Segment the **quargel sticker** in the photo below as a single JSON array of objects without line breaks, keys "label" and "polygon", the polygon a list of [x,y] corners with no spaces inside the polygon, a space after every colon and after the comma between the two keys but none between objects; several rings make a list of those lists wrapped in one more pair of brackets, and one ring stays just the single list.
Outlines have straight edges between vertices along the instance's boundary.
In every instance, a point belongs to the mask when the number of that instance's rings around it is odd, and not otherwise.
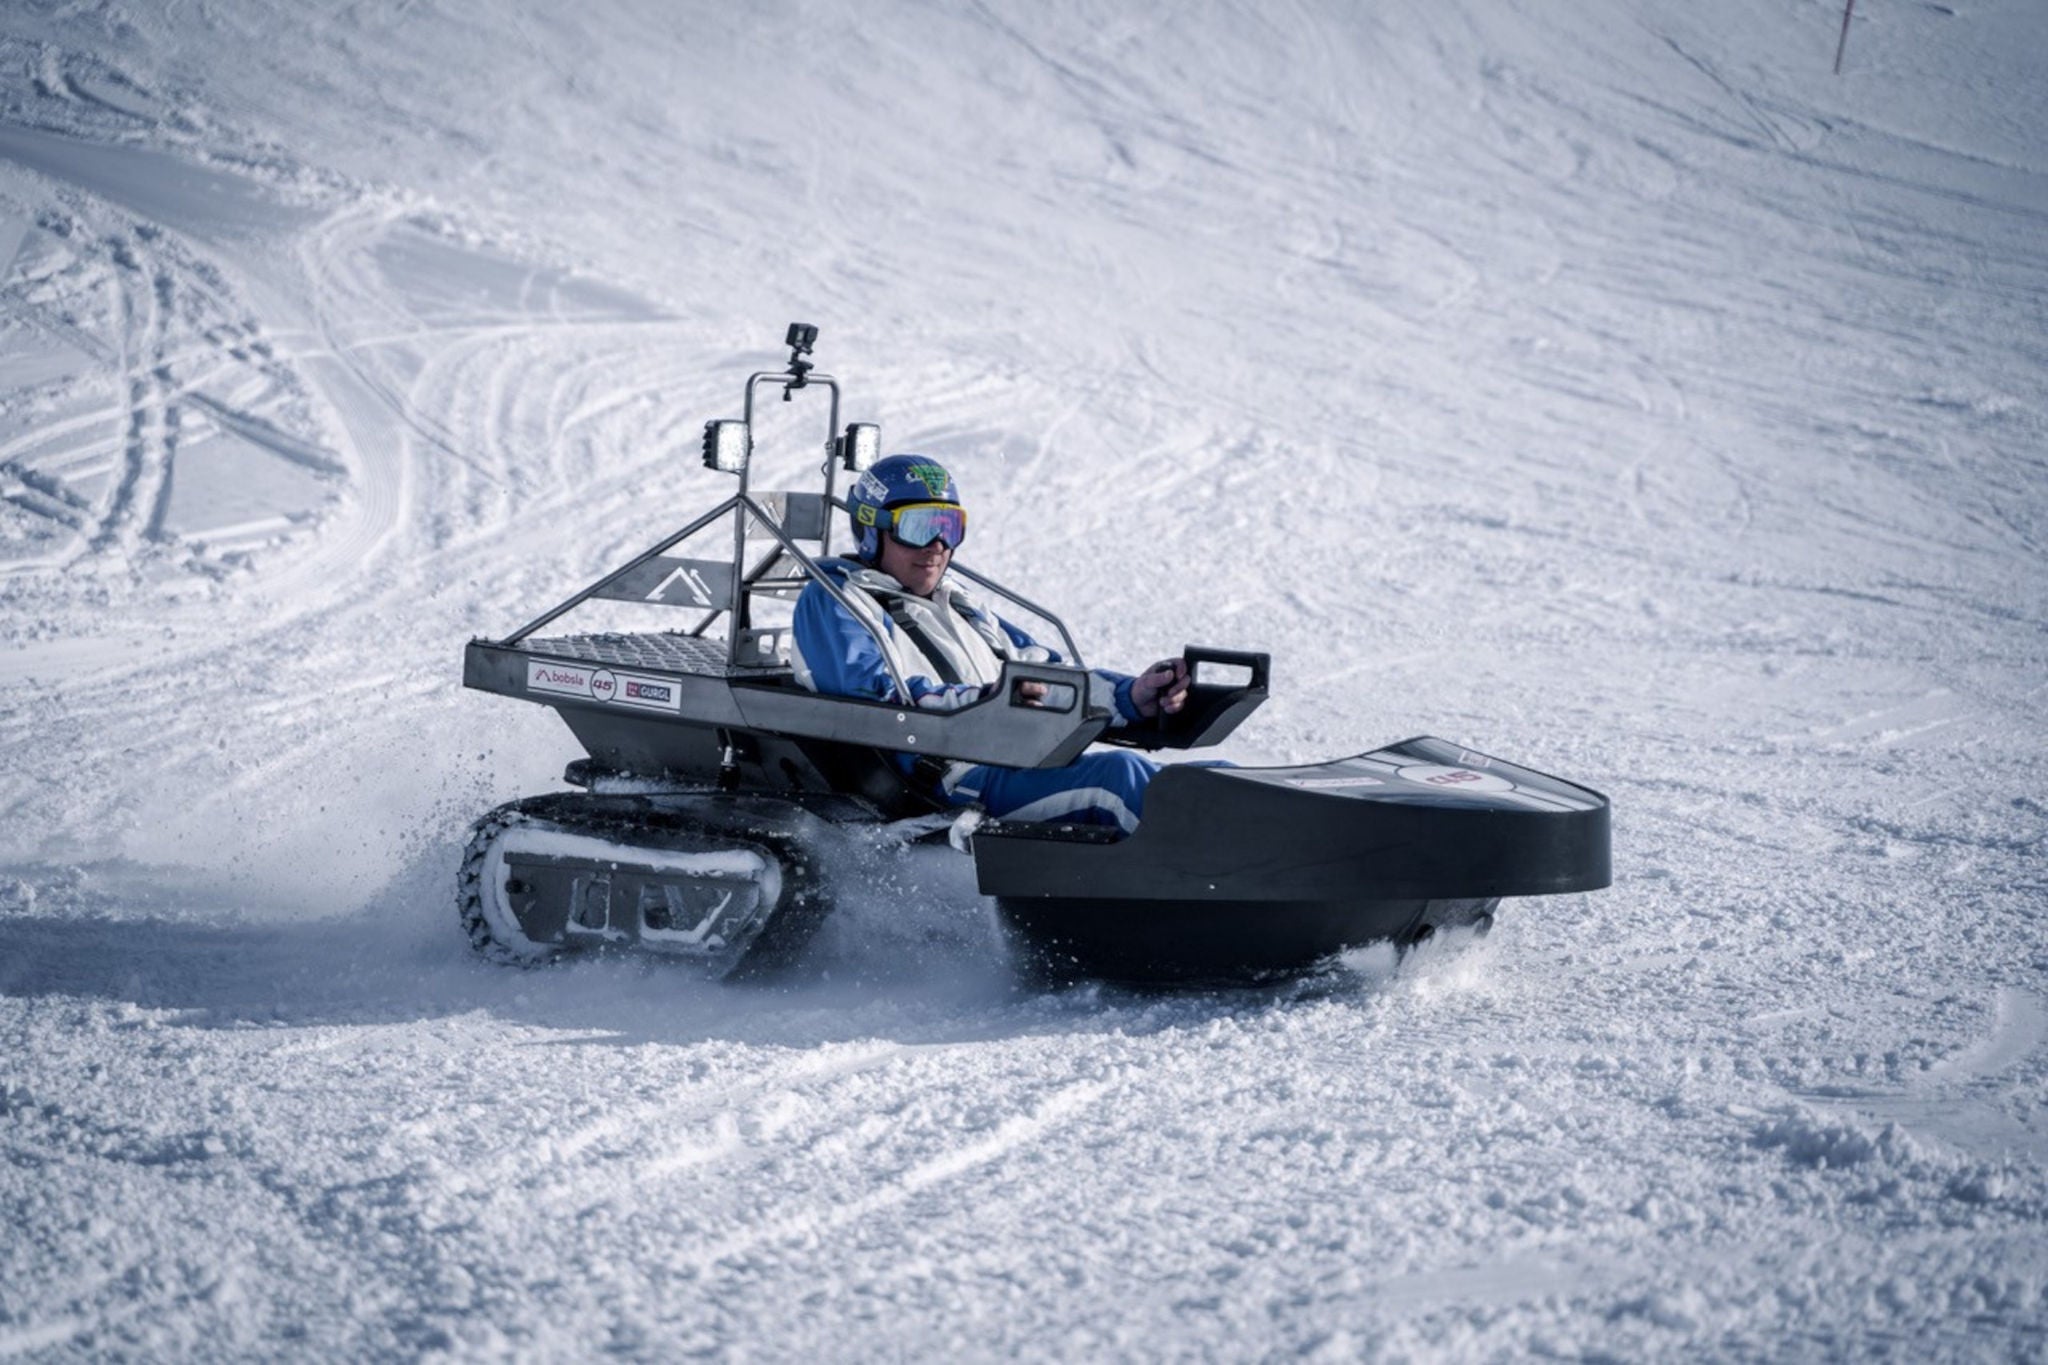
[{"label": "quargel sticker", "polygon": [[1397,774],[1402,780],[1443,789],[1470,792],[1504,792],[1513,790],[1513,784],[1500,776],[1475,771],[1471,769],[1429,764],[1402,767]]}]

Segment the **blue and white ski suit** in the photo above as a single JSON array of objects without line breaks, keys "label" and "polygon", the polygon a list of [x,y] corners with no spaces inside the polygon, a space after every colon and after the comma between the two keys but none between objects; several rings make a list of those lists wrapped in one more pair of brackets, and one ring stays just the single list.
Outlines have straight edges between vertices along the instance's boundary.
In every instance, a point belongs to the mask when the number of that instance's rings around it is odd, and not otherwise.
[{"label": "blue and white ski suit", "polygon": [[[875,628],[873,634],[817,583],[807,586],[796,603],[791,661],[798,682],[817,692],[906,703],[927,710],[956,710],[988,696],[1005,660],[1062,663],[1061,656],[995,615],[947,578],[928,599],[912,594],[893,577],[854,561],[832,558],[819,564]],[[1145,789],[1160,766],[1130,750],[1089,753],[1060,768],[1022,769],[958,761],[947,764],[935,793],[952,805],[979,804],[993,816],[1018,820],[1114,824],[1128,834],[1141,818]],[[1114,727],[1138,721],[1130,676],[1095,670],[1115,685]],[[909,698],[900,697],[875,635],[879,634],[909,689]],[[905,753],[897,759],[908,775],[915,760]],[[898,618],[913,628],[898,629]]]}]

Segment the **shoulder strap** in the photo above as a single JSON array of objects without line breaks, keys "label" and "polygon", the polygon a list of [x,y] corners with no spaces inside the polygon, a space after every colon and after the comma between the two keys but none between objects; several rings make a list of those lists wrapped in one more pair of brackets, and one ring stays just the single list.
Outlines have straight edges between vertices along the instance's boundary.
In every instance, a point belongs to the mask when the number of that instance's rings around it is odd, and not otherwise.
[{"label": "shoulder strap", "polygon": [[1014,653],[987,613],[948,583],[931,599],[911,599],[897,580],[866,567],[856,567],[845,578],[846,587],[854,588],[893,623],[907,652],[915,652],[927,673],[943,685],[983,682],[981,666],[974,660],[975,645],[987,649],[996,665]]},{"label": "shoulder strap", "polygon": [[987,646],[998,661],[1013,660],[1020,657],[1017,647],[994,614],[966,590],[955,586],[949,578],[941,586],[939,597]]},{"label": "shoulder strap", "polygon": [[946,652],[900,600],[892,595],[881,600],[884,608],[892,620],[910,639],[938,675],[938,681],[946,685],[958,684],[964,680],[957,669],[952,665]]}]

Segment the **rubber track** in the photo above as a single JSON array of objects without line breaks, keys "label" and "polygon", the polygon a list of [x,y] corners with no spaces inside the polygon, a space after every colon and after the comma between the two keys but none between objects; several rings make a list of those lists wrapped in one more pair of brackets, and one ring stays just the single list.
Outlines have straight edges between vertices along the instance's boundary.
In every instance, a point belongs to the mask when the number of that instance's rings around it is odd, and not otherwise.
[{"label": "rubber track", "polygon": [[666,809],[621,810],[616,803],[592,810],[587,802],[629,802],[636,798],[589,797],[581,793],[554,793],[524,798],[493,809],[474,823],[458,875],[457,906],[460,923],[472,948],[492,962],[530,967],[553,961],[569,950],[524,939],[510,943],[499,937],[482,910],[483,870],[490,848],[503,832],[516,826],[535,826],[604,839],[628,856],[649,845],[660,847],[664,837],[685,833],[763,854],[781,861],[785,878],[798,878],[795,889],[726,979],[750,975],[792,956],[815,929],[827,904],[815,886],[815,856],[781,835],[720,829],[721,820],[704,812]]},{"label": "rubber track", "polygon": [[[531,966],[549,962],[562,954],[563,948],[521,940],[510,944],[499,938],[482,909],[482,870],[493,842],[506,830],[517,826],[538,826],[562,832],[601,838],[617,846],[627,856],[643,846],[638,836],[650,836],[672,828],[674,820],[664,821],[651,812],[648,818],[634,819],[613,811],[577,811],[578,794],[564,793],[525,798],[491,810],[473,825],[458,878],[458,908],[462,927],[473,949],[496,963]],[[530,807],[563,807],[562,813],[551,808],[542,819]]]},{"label": "rubber track", "polygon": [[522,939],[516,945],[499,940],[482,909],[482,870],[493,842],[508,828],[535,823],[515,802],[492,810],[473,824],[458,878],[458,909],[461,926],[472,948],[489,960],[503,964],[529,966],[551,961],[560,951]]}]

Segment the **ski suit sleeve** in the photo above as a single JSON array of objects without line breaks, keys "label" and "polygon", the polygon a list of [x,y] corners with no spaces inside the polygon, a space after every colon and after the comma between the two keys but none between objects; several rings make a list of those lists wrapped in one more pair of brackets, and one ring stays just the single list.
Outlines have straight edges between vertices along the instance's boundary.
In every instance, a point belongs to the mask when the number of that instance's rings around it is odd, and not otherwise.
[{"label": "ski suit sleeve", "polygon": [[1097,669],[1092,672],[1113,682],[1115,686],[1115,702],[1117,715],[1109,728],[1116,728],[1135,723],[1142,718],[1135,705],[1132,694],[1136,676],[1117,673],[1109,670]]},{"label": "ski suit sleeve", "polygon": [[[1094,674],[1114,684],[1116,713],[1111,722],[1112,729],[1129,725],[1141,719],[1131,695],[1135,677],[1104,669],[1093,669]],[[996,617],[997,624],[1020,653],[1036,662],[1063,663],[1064,659],[1058,651],[1040,644],[1026,632],[1004,619]]]},{"label": "ski suit sleeve", "polygon": [[[810,671],[814,687],[821,693],[885,701],[904,700],[923,709],[956,710],[982,698],[987,690],[977,684],[942,684],[920,674],[905,677],[911,696],[900,700],[879,646],[869,631],[828,592],[813,583],[800,595],[792,621],[796,645]],[[884,620],[883,629],[893,634],[893,624]]]}]

